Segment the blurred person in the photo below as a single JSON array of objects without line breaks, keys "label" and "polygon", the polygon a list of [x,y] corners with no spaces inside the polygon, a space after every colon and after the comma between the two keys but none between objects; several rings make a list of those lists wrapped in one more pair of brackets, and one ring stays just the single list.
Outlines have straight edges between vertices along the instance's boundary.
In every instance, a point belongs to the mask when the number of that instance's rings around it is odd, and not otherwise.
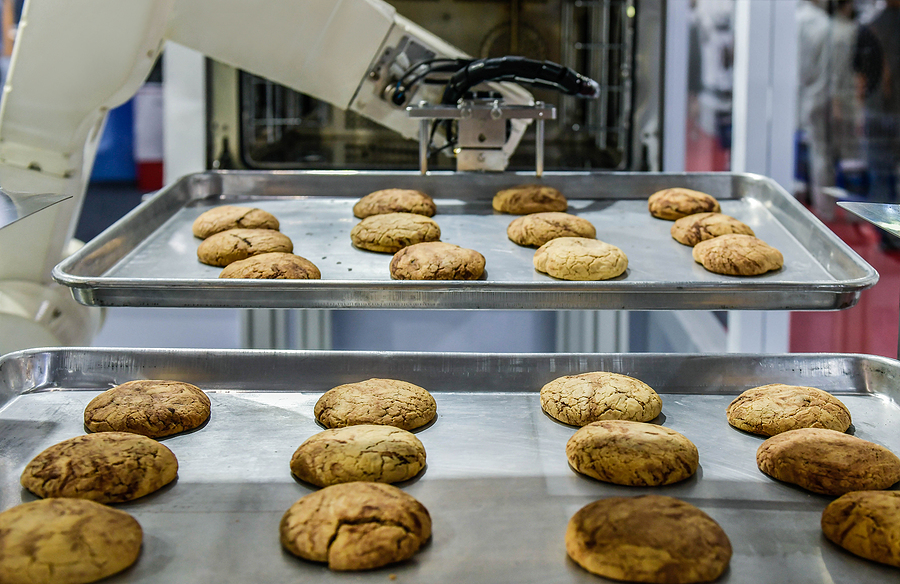
[{"label": "blurred person", "polygon": [[831,126],[830,131],[833,159],[838,161],[857,160],[861,157],[859,138],[862,112],[861,103],[858,97],[853,62],[859,27],[855,20],[853,0],[838,0],[835,4],[835,12],[832,18],[831,41],[832,65],[830,79],[831,111]]}]

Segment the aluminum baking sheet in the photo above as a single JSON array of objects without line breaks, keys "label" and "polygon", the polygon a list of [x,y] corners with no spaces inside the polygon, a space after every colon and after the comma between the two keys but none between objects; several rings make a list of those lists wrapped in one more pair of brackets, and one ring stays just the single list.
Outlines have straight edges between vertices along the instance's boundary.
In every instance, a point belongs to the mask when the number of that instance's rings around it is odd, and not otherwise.
[{"label": "aluminum baking sheet", "polygon": [[[599,238],[620,247],[630,259],[627,273],[613,280],[600,282],[567,282],[534,271],[532,260],[534,249],[519,246],[507,239],[506,228],[515,216],[493,212],[490,201],[497,190],[537,179],[524,174],[338,172],[226,172],[191,174],[160,192],[53,269],[54,279],[71,288],[77,301],[93,305],[297,308],[580,309],[841,309],[855,305],[861,291],[877,282],[877,273],[774,181],[751,174],[546,173],[540,182],[559,188],[570,200],[570,211],[593,222]],[[351,246],[349,232],[357,222],[351,207],[364,194],[390,186],[420,189],[435,197],[442,240],[478,250],[486,257],[486,277],[479,281],[392,281],[389,274],[390,255],[359,250]],[[749,224],[759,237],[784,252],[785,268],[759,277],[739,278],[709,273],[693,261],[690,249],[670,237],[671,222],[652,218],[645,203],[651,193],[672,185],[707,191],[720,199],[723,211]],[[223,204],[249,204],[266,210],[279,217],[282,231],[293,240],[296,253],[313,261],[322,271],[322,280],[218,280],[219,268],[203,265],[195,257],[199,240],[191,235],[191,222],[206,209]]]},{"label": "aluminum baking sheet", "polygon": [[[723,412],[735,395],[752,386],[775,382],[816,386],[837,394],[853,414],[852,434],[900,452],[900,363],[886,358],[857,355],[675,355],[671,354],[523,355],[92,349],[39,349],[7,355],[0,363],[0,509],[35,499],[18,485],[19,474],[32,457],[51,444],[83,433],[82,408],[101,390],[132,379],[165,378],[194,382],[210,394],[212,419],[199,430],[162,440],[179,457],[179,479],[155,494],[116,507],[135,515],[145,531],[144,547],[136,565],[108,582],[220,582],[224,583],[387,582],[393,573],[398,583],[449,582],[538,584],[602,582],[567,559],[563,539],[568,519],[581,507],[600,498],[655,493],[677,497],[700,507],[724,527],[735,552],[721,583],[789,582],[799,584],[897,582],[897,569],[862,560],[829,543],[821,534],[818,520],[830,499],[766,477],[755,466],[755,452],[764,439],[729,427]],[[416,433],[427,450],[427,468],[416,478],[398,485],[430,509],[434,537],[414,559],[367,573],[341,574],[291,556],[279,545],[278,524],[286,508],[314,488],[291,478],[290,456],[305,439],[322,430],[312,415],[317,398],[332,386],[375,376],[405,379],[431,390],[439,407],[436,421]],[[665,488],[631,488],[606,484],[577,474],[566,464],[565,443],[577,429],[552,420],[540,410],[538,388],[558,376],[594,370],[614,371],[639,377],[661,393],[664,408],[657,421],[684,434],[698,446],[701,466],[694,478]]]}]

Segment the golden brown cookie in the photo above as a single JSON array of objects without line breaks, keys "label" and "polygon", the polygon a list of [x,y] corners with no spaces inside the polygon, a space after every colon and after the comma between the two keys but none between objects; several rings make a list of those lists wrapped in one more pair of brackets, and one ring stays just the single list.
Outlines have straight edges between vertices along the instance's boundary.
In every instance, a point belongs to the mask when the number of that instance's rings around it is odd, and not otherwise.
[{"label": "golden brown cookie", "polygon": [[398,380],[373,378],[365,381],[338,386],[331,389],[321,396],[314,408],[314,415],[319,422],[329,428],[333,428],[363,424],[376,424],[392,426],[406,430],[412,430],[428,423],[436,416],[436,402],[428,391],[414,384]]},{"label": "golden brown cookie", "polygon": [[354,246],[371,251],[394,253],[407,246],[423,242],[439,241],[441,233],[440,228],[435,221],[425,216],[411,213],[387,213],[367,217],[351,229],[351,240]]},{"label": "golden brown cookie", "polygon": [[570,464],[578,472],[605,482],[630,486],[655,486],[671,484],[688,478],[694,474],[699,464],[699,458],[696,446],[682,434],[665,427],[647,423],[622,420],[603,420],[588,424],[577,431],[566,443],[566,454]]},{"label": "golden brown cookie", "polygon": [[747,390],[730,403],[726,411],[726,418],[732,426],[753,433],[768,436],[799,428],[823,428],[846,432],[852,422],[849,411],[842,402],[830,394],[817,388],[779,384],[770,384]]},{"label": "golden brown cookie", "polygon": [[190,384],[176,381],[158,380],[137,380],[124,383],[102,393],[89,402],[84,413],[85,426],[92,432],[129,432],[156,438],[170,435],[196,428],[205,422],[210,414],[210,400],[202,390]]},{"label": "golden brown cookie", "polygon": [[483,275],[485,266],[485,257],[477,251],[442,242],[425,242],[411,245],[402,249],[395,254],[390,264],[391,278],[399,280],[477,280]]},{"label": "golden brown cookie", "polygon": [[828,495],[838,496],[852,491],[885,489],[900,481],[900,458],[883,446],[833,430],[814,428],[802,428],[781,433],[767,439],[757,450],[757,465],[762,472],[776,479],[797,485],[812,492]]},{"label": "golden brown cookie", "polygon": [[784,261],[781,252],[755,237],[748,235],[731,234],[717,237],[698,243],[693,249],[692,253],[693,259],[709,271],[720,274],[738,276],[747,276],[758,275],[782,268]]},{"label": "golden brown cookie", "polygon": [[541,212],[561,212],[567,210],[567,199],[556,189],[550,186],[530,184],[532,185],[522,185],[499,191],[494,197],[492,203],[493,209],[499,212],[520,215]]},{"label": "golden brown cookie", "polygon": [[277,231],[265,229],[232,229],[212,235],[203,241],[198,247],[197,253],[199,261],[209,265],[223,267],[233,262],[260,254],[272,252],[284,252],[289,253],[293,251],[293,244],[288,237]]},{"label": "golden brown cookie", "polygon": [[591,372],[580,374],[560,377],[544,385],[540,391],[541,408],[552,417],[562,422],[577,426],[584,426],[592,422],[603,420],[628,420],[646,422],[654,419],[660,414],[662,405],[660,397],[651,387],[639,380],[625,375],[607,372]]},{"label": "golden brown cookie", "polygon": [[900,568],[900,491],[856,491],[844,495],[830,503],[823,512],[821,519],[821,527],[824,534],[829,540],[858,556]]},{"label": "golden brown cookie", "polygon": [[424,446],[413,433],[391,426],[365,424],[325,430],[307,439],[295,452],[290,462],[291,472],[302,480],[321,487],[355,481],[394,483],[410,479],[419,473],[425,465],[426,457]]},{"label": "golden brown cookie", "polygon": [[219,275],[219,278],[262,279],[321,279],[321,274],[318,268],[311,262],[305,258],[290,253],[272,252],[252,256],[243,260],[233,262],[226,266]]},{"label": "golden brown cookie", "polygon": [[647,495],[636,497],[615,497],[599,500],[580,509],[569,521],[565,536],[566,549],[570,558],[591,573],[617,580],[666,584],[683,584],[709,582],[719,577],[728,566],[732,553],[730,541],[718,523],[701,510],[685,502],[667,496]]},{"label": "golden brown cookie", "polygon": [[118,503],[140,498],[155,491],[174,480],[177,474],[178,464],[176,457],[167,447],[150,438],[136,434],[121,432],[104,432],[71,438],[48,448],[36,456],[25,468],[20,479],[22,486],[42,498],[61,497],[86,499],[102,503]]},{"label": "golden brown cookie", "polygon": [[291,506],[280,521],[280,536],[282,545],[291,553],[308,560],[327,563],[331,570],[344,571],[372,569],[411,558],[431,536],[431,519],[427,510],[419,501],[392,485],[367,482],[353,482],[326,487],[303,497]]},{"label": "golden brown cookie", "polygon": [[568,280],[585,281],[593,281],[611,279],[624,273],[627,268],[628,260],[624,252],[616,246],[594,239],[578,237],[564,237],[549,241],[536,250],[533,259],[535,269],[556,278]]},{"label": "golden brown cookie", "polygon": [[702,241],[729,234],[740,234],[754,236],[755,234],[751,228],[737,219],[721,213],[696,213],[677,219],[671,228],[670,233],[675,240],[685,245],[693,246]]},{"label": "golden brown cookie", "polygon": [[430,217],[436,213],[436,205],[430,196],[418,190],[392,188],[373,192],[363,197],[354,205],[353,210],[354,215],[361,219],[374,215],[399,212],[419,214]]},{"label": "golden brown cookie", "polygon": [[236,228],[279,230],[279,220],[271,214],[258,208],[225,205],[207,210],[197,217],[192,226],[192,232],[196,237],[204,239],[216,233]]},{"label": "golden brown cookie", "polygon": [[683,188],[670,188],[655,192],[648,198],[648,210],[655,217],[668,220],[674,220],[697,213],[712,212],[717,213],[721,210],[718,202],[714,197],[699,191]]},{"label": "golden brown cookie", "polygon": [[562,237],[580,237],[592,239],[596,237],[596,231],[593,225],[585,219],[570,214],[557,212],[546,212],[526,215],[513,220],[507,228],[508,239],[520,245],[539,247],[551,240]]},{"label": "golden brown cookie", "polygon": [[0,513],[0,583],[9,584],[88,584],[120,572],[135,562],[139,556],[142,540],[142,528],[130,514],[88,500],[60,498],[49,498],[22,504]]}]

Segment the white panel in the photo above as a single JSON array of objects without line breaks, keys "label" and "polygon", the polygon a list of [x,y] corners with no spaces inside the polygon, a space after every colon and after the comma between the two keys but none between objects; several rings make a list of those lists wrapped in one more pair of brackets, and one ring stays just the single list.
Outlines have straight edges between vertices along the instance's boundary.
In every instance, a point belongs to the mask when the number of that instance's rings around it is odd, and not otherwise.
[{"label": "white panel", "polygon": [[170,184],[183,175],[206,170],[205,67],[205,58],[201,53],[169,41],[164,52],[163,74],[164,124],[163,140],[164,182]]},{"label": "white panel", "polygon": [[687,115],[689,32],[690,0],[670,0],[666,3],[665,32],[665,84],[664,91],[663,166],[663,172],[683,172],[685,167],[686,119]]}]

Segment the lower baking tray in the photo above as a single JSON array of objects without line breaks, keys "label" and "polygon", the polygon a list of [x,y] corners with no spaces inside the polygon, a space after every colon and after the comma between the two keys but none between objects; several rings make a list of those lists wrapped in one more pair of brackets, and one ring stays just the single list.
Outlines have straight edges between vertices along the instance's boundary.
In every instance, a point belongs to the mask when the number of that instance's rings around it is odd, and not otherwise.
[{"label": "lower baking tray", "polygon": [[[146,533],[141,557],[133,567],[107,582],[220,582],[227,583],[338,582],[396,582],[560,583],[601,581],[567,559],[563,541],[568,520],[580,507],[603,497],[655,493],[679,497],[703,509],[724,527],[735,552],[721,583],[789,582],[799,584],[897,582],[897,569],[860,559],[831,544],[820,533],[819,518],[829,499],[768,478],[755,467],[755,451],[764,439],[729,427],[724,410],[735,395],[752,386],[776,382],[815,386],[837,394],[853,414],[852,434],[900,452],[900,362],[880,357],[849,355],[497,354],[456,354],[92,349],[38,349],[6,355],[0,362],[0,509],[35,499],[17,483],[25,464],[44,448],[83,432],[82,409],[99,391],[132,379],[167,378],[194,382],[209,393],[212,403],[211,421],[198,430],[163,440],[180,462],[178,481],[154,494],[116,507],[135,515]],[[411,560],[367,573],[331,573],[324,566],[297,559],[281,549],[278,533],[279,518],[293,502],[314,489],[293,479],[288,468],[292,453],[306,438],[322,430],[313,417],[313,407],[320,394],[333,386],[370,377],[400,378],[430,389],[438,403],[438,419],[416,433],[427,450],[427,468],[417,478],[398,485],[428,507],[433,519],[433,539]],[[567,463],[564,446],[576,429],[556,422],[540,410],[538,389],[560,375],[603,369],[632,375],[652,385],[664,399],[659,422],[684,434],[700,449],[700,468],[695,477],[678,484],[656,488],[631,488],[606,484],[576,474]]]}]

